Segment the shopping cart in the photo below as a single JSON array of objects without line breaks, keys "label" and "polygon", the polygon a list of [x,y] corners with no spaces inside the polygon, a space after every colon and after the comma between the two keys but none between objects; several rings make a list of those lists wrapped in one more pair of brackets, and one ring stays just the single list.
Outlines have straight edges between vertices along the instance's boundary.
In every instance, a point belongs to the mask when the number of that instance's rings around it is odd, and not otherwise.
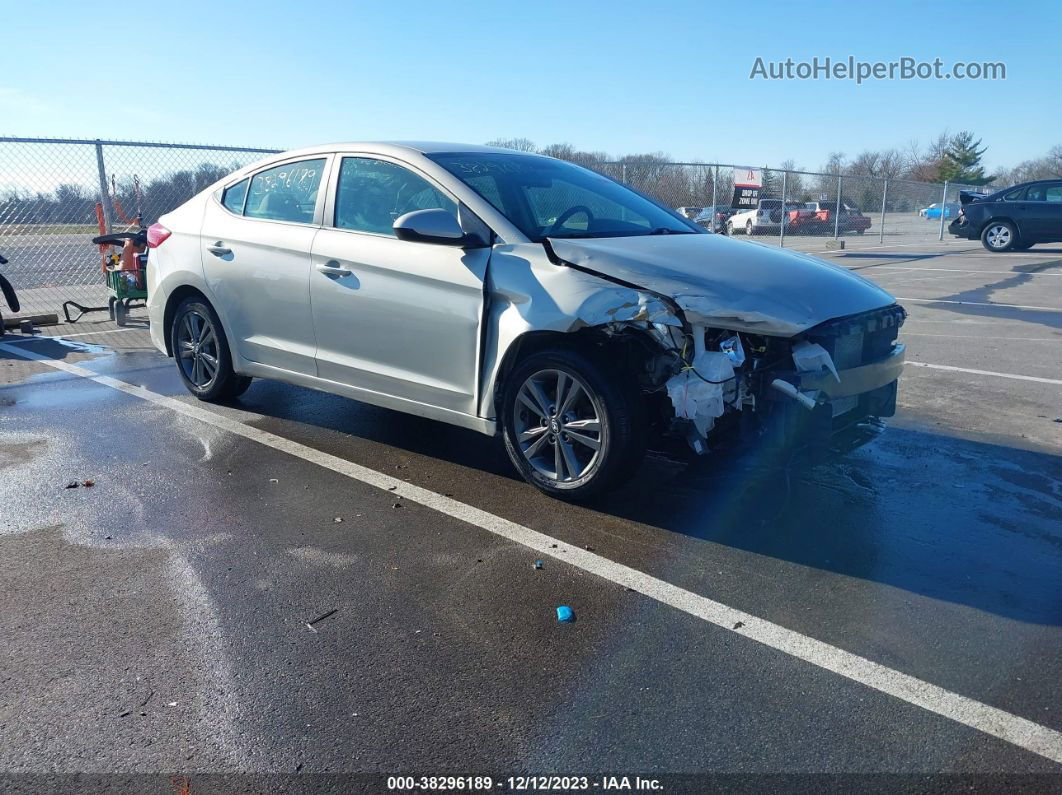
[{"label": "shopping cart", "polygon": [[[71,300],[64,302],[63,311],[68,323],[76,323],[85,313],[107,311],[110,318],[120,326],[125,326],[130,307],[146,304],[147,294],[146,270],[147,264],[147,232],[142,223],[142,216],[138,210],[134,221],[136,228],[121,232],[104,233],[106,228],[102,205],[97,203],[96,212],[101,234],[92,238],[92,243],[98,246],[101,254],[101,265],[109,293],[107,306],[99,307],[85,306]],[[121,214],[120,205],[115,204],[116,210]]]}]

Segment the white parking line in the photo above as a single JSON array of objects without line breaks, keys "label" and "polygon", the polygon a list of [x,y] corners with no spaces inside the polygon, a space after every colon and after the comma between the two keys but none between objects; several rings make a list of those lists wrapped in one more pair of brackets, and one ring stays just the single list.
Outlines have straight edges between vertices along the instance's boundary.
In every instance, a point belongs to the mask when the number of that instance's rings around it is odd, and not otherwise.
[{"label": "white parking line", "polygon": [[912,366],[927,368],[944,371],[948,371],[1018,380],[1021,380],[1054,385],[1062,385],[1062,380],[1040,377],[980,370],[912,361],[909,360],[905,363]]},{"label": "white parking line", "polygon": [[628,588],[702,620],[936,714],[1062,764],[1062,733],[932,684],[695,593],[475,507],[208,410],[66,362],[47,357],[33,351],[0,343],[2,350],[90,380],[291,455],[360,482],[412,501]]},{"label": "white parking line", "polygon": [[113,334],[134,331],[147,331],[147,327],[139,328],[126,327],[126,328],[100,330],[73,334],[53,335],[55,336],[43,335],[37,335],[20,339],[6,340],[7,343],[14,343],[31,342],[39,340],[61,340],[100,334]]},{"label": "white parking line", "polygon": [[[893,274],[887,273],[860,274],[880,282],[891,278],[888,289],[905,289],[908,284],[912,282],[951,280],[956,278],[953,274],[947,273],[936,273],[929,269],[915,269],[920,271],[920,273],[897,273]],[[894,281],[903,281],[903,284],[895,284]]]},{"label": "white parking line", "polygon": [[1014,271],[985,271],[958,269],[939,268],[931,266],[921,267],[907,267],[883,265],[845,266],[849,269],[858,271],[872,268],[876,271],[885,270],[916,271],[934,273],[938,272],[949,273],[960,273],[974,275],[982,275],[1032,276],[1039,277],[1045,276],[1056,277],[1062,277],[1062,273],[1049,273]]},{"label": "white parking line", "polygon": [[[935,337],[957,339],[962,339],[974,341],[983,342],[984,337],[980,336],[966,335],[955,335],[913,332],[904,330],[901,336],[914,336]],[[1062,336],[1055,338],[1036,338],[1014,337],[1001,337],[993,335],[989,338],[994,342],[999,341],[1045,342],[1051,342],[1058,343],[1062,342]]]},{"label": "white parking line", "polygon": [[[842,256],[849,254],[857,254],[864,251],[894,248],[935,246],[934,251],[938,251],[942,248],[950,249],[957,244],[951,241],[941,241],[933,240],[912,243],[879,245],[875,246],[861,246],[850,249],[838,250],[834,249],[817,251],[801,251],[795,247],[790,249],[800,253],[823,254],[831,254]],[[977,247],[963,247],[943,252],[949,254],[964,253],[975,249]]]},{"label": "white parking line", "polygon": [[1012,308],[1039,311],[1062,312],[1062,308],[1037,306],[1019,305],[990,302],[975,302],[927,298],[895,297],[899,301],[906,301],[926,303],[936,303],[960,305],[980,306],[1006,308]]}]

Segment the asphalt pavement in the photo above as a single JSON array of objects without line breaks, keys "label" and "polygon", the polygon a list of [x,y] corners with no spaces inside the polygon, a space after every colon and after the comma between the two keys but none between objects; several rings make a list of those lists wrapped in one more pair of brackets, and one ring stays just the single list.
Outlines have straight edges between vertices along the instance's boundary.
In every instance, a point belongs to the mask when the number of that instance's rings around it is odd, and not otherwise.
[{"label": "asphalt pavement", "polygon": [[[251,774],[378,774],[571,775],[660,777],[672,792],[706,783],[686,775],[771,774],[780,788],[822,788],[814,774],[860,775],[860,786],[971,781],[1042,791],[1062,788],[1062,246],[994,256],[972,243],[855,249],[824,256],[889,288],[911,312],[901,334],[911,362],[901,382],[899,412],[881,438],[835,463],[795,470],[750,456],[712,459],[691,467],[652,456],[625,489],[582,507],[555,502],[516,479],[498,442],[475,433],[279,383],[259,382],[230,407],[198,404],[183,391],[172,362],[150,349],[144,329],[87,320],[32,339],[9,334],[0,350],[0,595],[0,769],[10,774]],[[560,604],[574,608],[575,623],[557,622]]]}]

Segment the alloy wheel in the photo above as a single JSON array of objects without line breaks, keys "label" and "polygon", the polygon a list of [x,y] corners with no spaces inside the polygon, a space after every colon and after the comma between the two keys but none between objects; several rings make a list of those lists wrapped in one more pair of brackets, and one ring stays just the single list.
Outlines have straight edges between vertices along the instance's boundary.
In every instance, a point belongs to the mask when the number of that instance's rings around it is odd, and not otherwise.
[{"label": "alloy wheel", "polygon": [[198,389],[206,391],[217,376],[219,367],[219,348],[217,336],[213,324],[209,318],[197,311],[191,310],[181,316],[177,331],[177,354],[182,371],[189,382]]},{"label": "alloy wheel", "polygon": [[996,249],[1001,249],[1010,244],[1012,236],[1010,228],[1001,224],[991,226],[986,235],[986,240],[991,248]]},{"label": "alloy wheel", "polygon": [[605,440],[601,419],[603,411],[600,401],[584,382],[570,373],[554,369],[537,371],[526,379],[519,389],[513,408],[516,445],[526,461],[540,474],[558,483],[575,481],[586,477],[598,466]]}]

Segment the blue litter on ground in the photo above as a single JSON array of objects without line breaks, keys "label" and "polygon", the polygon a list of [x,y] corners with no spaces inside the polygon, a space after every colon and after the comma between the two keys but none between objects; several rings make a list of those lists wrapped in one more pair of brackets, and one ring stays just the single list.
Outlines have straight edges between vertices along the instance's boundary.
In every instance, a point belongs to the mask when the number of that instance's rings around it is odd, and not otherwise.
[{"label": "blue litter on ground", "polygon": [[575,614],[571,607],[565,606],[558,606],[556,609],[557,617],[558,621],[564,623],[575,622]]}]

